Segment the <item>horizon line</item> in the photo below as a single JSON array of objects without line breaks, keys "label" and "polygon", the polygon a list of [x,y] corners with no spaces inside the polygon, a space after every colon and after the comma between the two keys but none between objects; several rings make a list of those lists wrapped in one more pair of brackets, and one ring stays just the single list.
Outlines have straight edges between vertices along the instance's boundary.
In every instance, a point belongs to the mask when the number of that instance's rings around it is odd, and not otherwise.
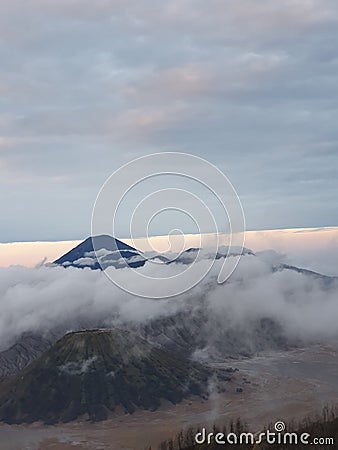
[{"label": "horizon line", "polygon": [[[291,231],[300,232],[311,232],[338,229],[338,225],[331,225],[327,226],[301,227],[282,228],[258,229],[249,229],[244,231],[244,233],[263,232],[273,232],[284,231],[293,232]],[[38,243],[61,243],[81,241],[86,239],[93,236],[92,235],[88,235],[82,238],[47,240],[34,240],[12,241],[0,241],[1,245],[13,244]],[[117,239],[122,240],[144,239],[164,237],[169,235],[163,234],[155,234],[150,236],[126,237],[117,237],[112,235],[108,235]],[[183,233],[183,236],[213,235],[220,234],[218,235],[229,234],[225,232],[214,233],[216,232],[205,232],[203,233]],[[182,236],[182,234],[171,234],[170,236]]]}]

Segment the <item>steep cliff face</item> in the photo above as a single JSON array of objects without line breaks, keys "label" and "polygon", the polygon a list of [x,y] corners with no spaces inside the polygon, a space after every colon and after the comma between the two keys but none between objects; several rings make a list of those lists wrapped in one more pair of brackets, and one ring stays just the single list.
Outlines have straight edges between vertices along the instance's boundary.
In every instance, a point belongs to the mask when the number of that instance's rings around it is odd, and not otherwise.
[{"label": "steep cliff face", "polygon": [[65,422],[85,415],[92,420],[102,420],[107,418],[109,413],[118,407],[131,414],[136,409],[156,409],[163,398],[175,403],[191,395],[201,395],[206,392],[209,372],[206,368],[153,345],[133,334],[120,330],[93,330],[67,334],[38,359],[21,372],[12,380],[3,385],[0,392],[0,420],[10,423],[32,422],[40,420],[46,423]]}]

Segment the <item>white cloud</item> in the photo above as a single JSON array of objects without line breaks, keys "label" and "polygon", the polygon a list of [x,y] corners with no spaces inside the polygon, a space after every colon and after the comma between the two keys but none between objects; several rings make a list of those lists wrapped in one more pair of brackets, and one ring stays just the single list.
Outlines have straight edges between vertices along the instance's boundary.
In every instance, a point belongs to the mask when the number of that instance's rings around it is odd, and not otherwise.
[{"label": "white cloud", "polygon": [[[53,267],[43,267],[35,268],[13,267],[0,269],[0,342],[3,350],[24,332],[45,332],[61,328],[65,330],[74,329],[84,324],[88,326],[132,324],[137,325],[149,323],[153,319],[172,315],[182,311],[187,327],[193,324],[190,320],[193,311],[200,308],[203,313],[203,332],[210,346],[214,345],[227,330],[237,330],[248,336],[259,320],[268,319],[276,322],[290,339],[300,339],[304,342],[310,342],[314,340],[326,340],[337,336],[338,307],[337,302],[338,281],[328,284],[323,280],[289,270],[277,271],[271,270],[271,261],[265,257],[244,256],[229,282],[223,285],[217,285],[216,280],[222,261],[216,261],[211,273],[195,288],[186,294],[172,299],[158,301],[136,298],[120,290],[104,276],[103,272],[84,269]],[[159,265],[149,264],[139,269],[144,274],[161,275],[174,275],[177,269],[176,265]],[[119,269],[117,276],[121,278],[128,277],[129,269]],[[274,263],[278,260],[274,254]],[[196,264],[204,264],[203,260]]]}]

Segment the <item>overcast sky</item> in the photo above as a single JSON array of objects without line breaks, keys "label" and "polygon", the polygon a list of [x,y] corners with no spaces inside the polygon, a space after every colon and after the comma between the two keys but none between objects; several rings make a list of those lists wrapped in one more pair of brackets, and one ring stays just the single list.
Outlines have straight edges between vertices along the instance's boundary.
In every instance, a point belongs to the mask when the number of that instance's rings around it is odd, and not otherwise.
[{"label": "overcast sky", "polygon": [[[0,202],[1,208],[0,241],[49,240],[80,239],[90,234],[91,211],[98,191],[108,176],[121,165],[138,156],[160,151],[183,151],[204,157],[222,169],[233,183],[242,201],[248,229],[333,226],[338,224],[337,196],[338,192],[338,4],[336,0],[240,0],[178,1],[162,2],[158,0],[2,0],[0,22]],[[163,234],[160,224],[155,232]]]}]

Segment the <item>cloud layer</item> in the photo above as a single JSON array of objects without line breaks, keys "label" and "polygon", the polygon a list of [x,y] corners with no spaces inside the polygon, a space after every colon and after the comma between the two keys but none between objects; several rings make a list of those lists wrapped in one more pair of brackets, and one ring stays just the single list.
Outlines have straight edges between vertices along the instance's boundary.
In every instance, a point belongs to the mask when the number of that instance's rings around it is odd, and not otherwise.
[{"label": "cloud layer", "polygon": [[[169,300],[151,300],[136,298],[120,290],[106,278],[102,272],[83,269],[42,266],[38,268],[13,267],[0,269],[0,341],[2,350],[6,348],[24,332],[45,333],[59,329],[68,330],[99,325],[141,327],[155,320],[180,316],[186,329],[202,342],[209,352],[216,349],[219,343],[236,334],[240,340],[247,340],[246,346],[255,346],[251,336],[263,322],[270,321],[276,324],[279,333],[289,341],[307,343],[317,341],[324,341],[337,336],[337,322],[338,318],[337,297],[338,281],[328,283],[324,280],[288,270],[273,270],[272,266],[281,261],[277,254],[265,254],[264,257],[247,255],[242,258],[237,269],[228,282],[217,286],[216,279],[222,261],[216,261],[212,272],[197,286],[186,294]],[[176,265],[160,266],[149,263],[139,269],[142,273],[154,275],[154,271],[166,271],[174,276]],[[197,313],[202,317],[202,326],[197,328],[194,319]],[[118,277],[128,277],[128,269],[118,269]],[[268,335],[264,338],[273,341],[277,337]],[[180,323],[174,319],[175,327]],[[196,264],[206,263],[201,261]]]}]

